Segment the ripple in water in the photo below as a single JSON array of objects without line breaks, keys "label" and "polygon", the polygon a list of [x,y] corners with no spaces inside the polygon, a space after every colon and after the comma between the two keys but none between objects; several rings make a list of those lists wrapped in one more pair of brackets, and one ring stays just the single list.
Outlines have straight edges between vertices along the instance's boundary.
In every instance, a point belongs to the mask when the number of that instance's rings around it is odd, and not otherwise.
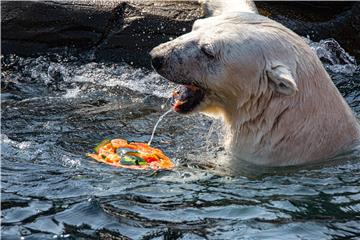
[{"label": "ripple in water", "polygon": [[[161,106],[166,104],[173,86],[153,72],[145,69],[137,69],[123,63],[118,64],[94,62],[83,56],[51,54],[34,58],[22,58],[14,55],[2,57],[2,117],[1,153],[2,167],[1,187],[2,199],[2,227],[1,236],[6,239],[131,239],[352,239],[360,238],[360,178],[359,149],[339,157],[342,164],[310,167],[306,169],[282,168],[253,174],[252,166],[239,176],[232,177],[210,171],[204,163],[222,155],[221,123],[200,115],[183,116],[172,112],[159,123],[152,145],[163,149],[165,153],[177,162],[177,170],[172,172],[146,172],[123,170],[100,164],[84,156],[92,147],[105,138],[123,137],[130,140],[146,142],[150,139],[154,125],[162,113]],[[360,71],[354,60],[332,39],[309,43],[319,55],[337,86],[356,113],[360,114]]]}]

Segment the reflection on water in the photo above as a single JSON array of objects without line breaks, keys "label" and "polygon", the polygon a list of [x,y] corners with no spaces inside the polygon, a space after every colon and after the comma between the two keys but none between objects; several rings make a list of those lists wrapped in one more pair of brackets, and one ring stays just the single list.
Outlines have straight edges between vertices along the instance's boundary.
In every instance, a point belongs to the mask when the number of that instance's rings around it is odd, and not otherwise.
[{"label": "reflection on water", "polygon": [[[152,145],[163,149],[178,165],[177,170],[172,172],[146,172],[118,169],[87,159],[85,154],[102,139],[119,137],[142,142],[148,141],[155,123],[164,112],[161,107],[171,94],[173,86],[151,71],[133,68],[125,64],[97,63],[83,56],[65,54],[61,56],[53,54],[36,58],[23,58],[16,56],[2,56],[2,132],[1,137],[2,183],[2,238],[7,239],[72,239],[177,239],[347,239],[360,237],[360,175],[359,152],[354,151],[341,157],[341,164],[304,168],[274,169],[263,174],[252,174],[250,170],[236,177],[225,176],[221,170],[215,173],[200,163],[215,159],[222,153],[220,123],[200,115],[185,116],[170,112],[158,126]],[[315,49],[334,60],[323,60],[332,78],[356,113],[360,115],[360,68],[347,56],[338,53],[344,51],[335,44],[311,43]]]}]

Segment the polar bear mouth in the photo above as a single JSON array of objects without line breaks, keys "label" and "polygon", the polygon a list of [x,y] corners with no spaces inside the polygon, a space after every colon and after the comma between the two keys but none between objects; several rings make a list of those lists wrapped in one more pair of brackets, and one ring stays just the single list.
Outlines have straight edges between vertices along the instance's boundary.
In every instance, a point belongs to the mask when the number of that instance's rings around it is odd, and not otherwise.
[{"label": "polar bear mouth", "polygon": [[182,113],[188,113],[195,109],[195,107],[199,105],[202,101],[204,97],[205,93],[204,90],[199,87],[192,85],[179,85],[179,86],[173,93],[171,101],[172,108],[175,112]]}]

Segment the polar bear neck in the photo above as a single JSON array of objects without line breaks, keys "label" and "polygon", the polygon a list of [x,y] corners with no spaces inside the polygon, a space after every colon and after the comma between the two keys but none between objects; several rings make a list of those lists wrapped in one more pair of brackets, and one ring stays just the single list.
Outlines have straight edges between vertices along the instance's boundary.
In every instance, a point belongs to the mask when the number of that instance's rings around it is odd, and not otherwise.
[{"label": "polar bear neck", "polygon": [[273,94],[270,90],[264,91],[252,96],[236,110],[230,109],[225,112],[224,117],[230,126],[228,147],[235,157],[261,165],[270,165],[277,166],[297,164],[319,160],[325,157],[330,157],[349,146],[360,139],[360,128],[357,120],[349,107],[335,86],[318,58],[309,47],[305,46],[301,50],[296,70],[299,92],[295,95],[290,97]]},{"label": "polar bear neck", "polygon": [[209,16],[217,16],[227,12],[245,12],[258,13],[257,9],[253,1],[251,0],[199,0],[202,5],[204,13],[204,15]]}]

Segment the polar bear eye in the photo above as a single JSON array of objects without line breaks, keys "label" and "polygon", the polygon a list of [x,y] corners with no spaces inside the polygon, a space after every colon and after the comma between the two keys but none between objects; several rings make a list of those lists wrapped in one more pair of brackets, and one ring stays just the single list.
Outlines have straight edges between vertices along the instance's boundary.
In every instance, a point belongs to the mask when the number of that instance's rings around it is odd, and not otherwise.
[{"label": "polar bear eye", "polygon": [[213,59],[215,58],[215,54],[212,47],[209,45],[202,45],[200,49],[201,49],[201,50],[208,58]]}]

